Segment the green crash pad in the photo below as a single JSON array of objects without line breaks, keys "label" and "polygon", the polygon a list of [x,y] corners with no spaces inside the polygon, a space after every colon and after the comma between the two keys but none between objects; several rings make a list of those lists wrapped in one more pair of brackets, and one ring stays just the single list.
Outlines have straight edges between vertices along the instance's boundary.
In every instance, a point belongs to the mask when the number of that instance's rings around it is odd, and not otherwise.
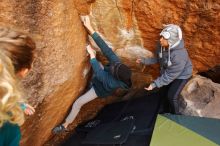
[{"label": "green crash pad", "polygon": [[150,146],[219,146],[220,144],[220,120],[216,119],[204,118],[187,116],[179,115],[163,114],[165,115],[158,115],[157,118]]}]

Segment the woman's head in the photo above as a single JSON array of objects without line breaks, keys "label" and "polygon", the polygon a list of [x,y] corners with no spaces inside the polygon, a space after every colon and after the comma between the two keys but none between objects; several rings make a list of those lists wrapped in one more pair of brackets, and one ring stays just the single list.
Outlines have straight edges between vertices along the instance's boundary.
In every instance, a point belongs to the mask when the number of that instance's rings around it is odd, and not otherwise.
[{"label": "woman's head", "polygon": [[0,27],[0,51],[1,51],[5,52],[12,61],[15,71],[16,74],[21,74],[23,77],[23,73],[27,72],[31,67],[33,60],[33,51],[34,51],[36,47],[34,41],[28,36],[23,33],[9,29],[10,28]]},{"label": "woman's head", "polygon": [[24,123],[24,117],[22,109],[20,107],[19,102],[22,102],[23,98],[23,94],[22,90],[19,86],[16,75],[18,75],[22,73],[22,77],[24,75],[23,73],[30,69],[33,61],[33,52],[35,48],[35,44],[33,40],[29,37],[23,33],[7,28],[3,27],[0,27],[0,128],[5,121],[12,123],[14,123],[20,125]]},{"label": "woman's head", "polygon": [[168,48],[169,47],[168,40],[166,39],[162,36],[161,35],[160,42],[161,46],[165,48]]},{"label": "woman's head", "polygon": [[113,64],[111,64],[110,67],[111,74],[117,79],[123,82],[130,87],[131,87],[131,78],[132,72],[130,68],[124,64],[123,64],[119,62]]},{"label": "woman's head", "polygon": [[2,52],[0,52],[0,127],[2,126],[4,122],[8,122],[20,125],[23,124],[24,120],[24,115],[22,110],[20,107],[19,102],[22,102],[22,91],[18,84],[14,71],[14,67],[11,60],[7,55]]},{"label": "woman's head", "polygon": [[168,24],[170,25],[165,25],[165,27],[160,34],[161,38],[160,39],[160,43],[162,47],[168,48],[172,48],[176,46],[180,41],[181,39],[182,41],[182,32],[179,26],[172,24]]}]

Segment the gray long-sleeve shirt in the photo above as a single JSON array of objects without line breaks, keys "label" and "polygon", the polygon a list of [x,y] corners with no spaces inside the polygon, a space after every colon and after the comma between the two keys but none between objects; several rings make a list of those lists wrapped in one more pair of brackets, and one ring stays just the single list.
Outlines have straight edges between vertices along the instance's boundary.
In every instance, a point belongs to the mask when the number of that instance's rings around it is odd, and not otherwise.
[{"label": "gray long-sleeve shirt", "polygon": [[168,61],[168,51],[167,49],[163,49],[162,51],[162,55],[161,59],[159,54],[160,52],[160,45],[158,45],[158,47],[156,51],[156,57],[154,58],[148,58],[142,59],[141,63],[148,65],[158,63],[160,64],[160,74],[161,74],[155,81],[154,79],[154,84],[159,88],[165,85],[166,85],[170,84],[173,80],[178,79],[187,79],[191,77],[192,75],[192,64],[187,51],[185,47],[184,46],[184,41],[182,40],[178,45],[170,50],[170,60],[172,64],[173,65],[169,66],[167,65]]}]

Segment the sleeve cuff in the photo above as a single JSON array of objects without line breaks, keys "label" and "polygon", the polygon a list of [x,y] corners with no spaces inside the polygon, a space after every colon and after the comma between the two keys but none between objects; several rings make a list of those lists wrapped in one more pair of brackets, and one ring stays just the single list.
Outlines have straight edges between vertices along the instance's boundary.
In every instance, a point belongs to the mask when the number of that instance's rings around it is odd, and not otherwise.
[{"label": "sleeve cuff", "polygon": [[96,62],[97,61],[96,58],[91,58],[93,59],[90,59],[91,64],[92,62]]},{"label": "sleeve cuff", "polygon": [[24,103],[20,103],[20,106],[23,111],[27,108],[26,104]]},{"label": "sleeve cuff", "polygon": [[145,64],[145,59],[143,58],[141,58],[141,64]]},{"label": "sleeve cuff", "polygon": [[99,37],[98,33],[96,32],[95,31],[92,35],[92,38],[95,39]]},{"label": "sleeve cuff", "polygon": [[160,84],[158,79],[157,79],[152,83],[154,83],[157,88],[159,88],[163,86]]},{"label": "sleeve cuff", "polygon": [[152,88],[155,89],[153,88],[157,87],[155,83],[153,83],[155,82],[151,83]]}]

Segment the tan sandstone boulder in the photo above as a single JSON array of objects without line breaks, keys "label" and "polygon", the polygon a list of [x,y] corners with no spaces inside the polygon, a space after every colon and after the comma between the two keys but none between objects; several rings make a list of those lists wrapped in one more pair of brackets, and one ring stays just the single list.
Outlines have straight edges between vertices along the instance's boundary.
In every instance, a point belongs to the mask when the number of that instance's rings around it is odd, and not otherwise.
[{"label": "tan sandstone boulder", "polygon": [[181,94],[181,96],[183,99],[180,105],[182,105],[181,108],[181,113],[185,115],[189,115],[196,116],[205,117],[216,118],[220,119],[220,84],[215,83],[211,81],[211,80],[201,76],[195,76],[190,80],[184,88]]},{"label": "tan sandstone boulder", "polygon": [[[30,75],[23,81],[30,101],[36,108],[36,114],[28,118],[22,129],[23,136],[22,145],[27,145],[42,146],[51,136],[51,129],[63,120],[73,101],[83,92],[88,79],[87,75],[90,69],[85,50],[86,38],[86,34],[82,25],[79,15],[89,15],[95,28],[104,38],[113,49],[121,58],[127,64],[134,70],[133,80],[136,88],[140,87],[147,82],[149,82],[158,75],[158,66],[151,66],[144,68],[136,65],[134,61],[138,57],[152,57],[156,43],[160,39],[158,35],[162,28],[162,24],[171,23],[179,24],[183,29],[186,46],[194,66],[194,72],[205,71],[219,64],[220,64],[220,39],[219,30],[220,26],[219,19],[220,1],[214,0],[200,1],[202,0],[181,0],[177,1],[171,0],[85,0],[55,0],[51,1],[45,0],[38,0],[34,1],[26,0],[2,0],[0,3],[0,24],[8,25],[23,30],[32,34],[37,43],[36,58]],[[105,104],[112,101],[97,100],[84,107],[77,121],[74,125],[91,117]],[[199,106],[195,109],[211,108],[215,106],[213,101],[213,105]],[[200,114],[205,115],[209,115],[201,109]],[[207,94],[212,92],[206,86],[202,88],[207,88]],[[98,57],[105,62],[101,55]],[[212,116],[219,115],[217,112]],[[211,98],[210,101],[214,100],[215,98]]]},{"label": "tan sandstone boulder", "polygon": [[220,17],[219,13],[220,7],[220,1],[204,1],[196,0],[192,1],[180,0],[179,1],[167,0],[163,1],[159,0],[135,0],[131,1],[125,0],[97,0],[92,3],[89,3],[90,7],[90,16],[93,22],[94,27],[100,32],[119,55],[130,60],[134,60],[138,56],[151,56],[150,51],[154,52],[156,43],[159,39],[159,33],[162,28],[162,24],[174,23],[180,25],[183,31],[185,42],[194,66],[194,72],[203,71],[220,64],[220,43],[219,41],[220,37],[219,33],[220,23],[218,23]]},{"label": "tan sandstone boulder", "polygon": [[87,75],[90,69],[86,55],[85,48],[86,34],[80,20],[80,18],[72,0],[56,0],[50,1],[44,0],[36,1],[24,0],[20,1],[14,0],[2,0],[0,3],[0,20],[1,24],[13,27],[27,32],[31,34],[35,40],[37,45],[36,56],[32,69],[28,77],[24,80],[24,84],[31,104],[36,107],[36,114],[28,118],[22,128],[22,141],[21,145],[28,146],[42,146],[48,139],[51,135],[51,129],[63,120],[68,109],[76,97],[83,91],[87,81]]}]

